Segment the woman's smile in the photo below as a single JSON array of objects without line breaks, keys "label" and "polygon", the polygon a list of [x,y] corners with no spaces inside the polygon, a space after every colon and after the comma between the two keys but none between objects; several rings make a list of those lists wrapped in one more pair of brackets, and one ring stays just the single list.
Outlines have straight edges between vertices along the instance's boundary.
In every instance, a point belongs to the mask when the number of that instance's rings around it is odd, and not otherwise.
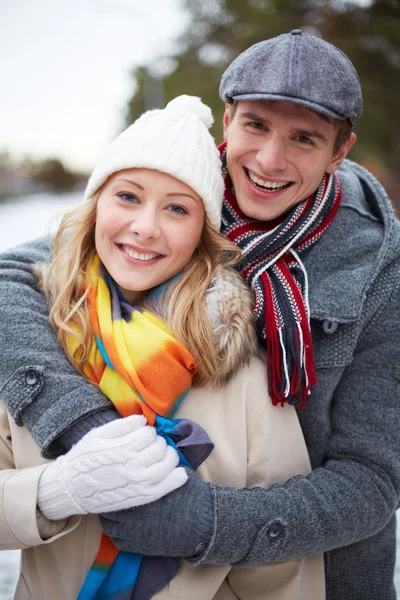
[{"label": "woman's smile", "polygon": [[136,262],[145,264],[143,265],[148,265],[149,263],[154,264],[154,262],[159,260],[165,257],[165,255],[159,252],[147,249],[148,250],[140,249],[136,248],[130,245],[122,244],[117,244],[117,245],[126,258]]}]

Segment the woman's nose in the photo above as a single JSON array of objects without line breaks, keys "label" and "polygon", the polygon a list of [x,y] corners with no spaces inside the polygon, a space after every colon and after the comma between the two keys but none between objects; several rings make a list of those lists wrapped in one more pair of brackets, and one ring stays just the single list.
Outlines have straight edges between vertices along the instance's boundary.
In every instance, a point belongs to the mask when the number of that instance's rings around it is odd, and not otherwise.
[{"label": "woman's nose", "polygon": [[149,239],[157,239],[160,234],[160,228],[159,219],[156,211],[150,208],[143,208],[135,213],[135,216],[132,222],[130,227],[131,231],[144,240]]}]

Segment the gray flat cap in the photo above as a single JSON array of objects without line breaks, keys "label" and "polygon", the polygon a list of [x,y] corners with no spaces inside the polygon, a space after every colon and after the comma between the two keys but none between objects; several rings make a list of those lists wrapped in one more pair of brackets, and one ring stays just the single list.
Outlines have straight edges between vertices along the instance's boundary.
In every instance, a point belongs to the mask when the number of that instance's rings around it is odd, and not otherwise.
[{"label": "gray flat cap", "polygon": [[220,87],[220,96],[224,102],[247,100],[280,100],[293,102],[333,118],[341,120],[349,119],[352,127],[362,112],[362,96],[359,78],[353,65],[346,55],[330,43],[296,29],[291,32],[260,42],[252,46],[237,57],[223,74]]}]

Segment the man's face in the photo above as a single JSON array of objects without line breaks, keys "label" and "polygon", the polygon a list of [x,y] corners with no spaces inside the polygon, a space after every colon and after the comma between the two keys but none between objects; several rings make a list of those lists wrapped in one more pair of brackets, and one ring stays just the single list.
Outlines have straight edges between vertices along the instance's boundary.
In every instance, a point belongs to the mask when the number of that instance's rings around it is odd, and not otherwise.
[{"label": "man's face", "polygon": [[224,136],[227,143],[227,165],[235,190],[238,203],[242,211],[248,216],[259,220],[268,221],[277,218],[293,206],[307,198],[316,190],[322,179],[325,172],[332,173],[338,168],[355,140],[355,135],[351,133],[351,139],[341,147],[337,155],[333,157],[333,149],[336,136],[336,130],[333,124],[320,117],[316,112],[290,102],[274,101],[239,101],[234,116],[230,118],[232,107],[227,109],[224,116]]}]

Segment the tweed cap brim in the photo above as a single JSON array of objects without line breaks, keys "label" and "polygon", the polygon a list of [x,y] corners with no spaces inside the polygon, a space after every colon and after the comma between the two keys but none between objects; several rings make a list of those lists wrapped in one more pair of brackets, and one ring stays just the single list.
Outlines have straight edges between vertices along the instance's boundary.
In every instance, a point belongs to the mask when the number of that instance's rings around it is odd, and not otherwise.
[{"label": "tweed cap brim", "polygon": [[253,94],[249,93],[247,94],[235,95],[231,100],[240,101],[278,101],[291,102],[305,107],[316,112],[323,114],[328,117],[340,120],[344,120],[348,118],[347,116],[336,112],[328,108],[314,102],[301,98],[276,94],[265,94],[255,93]]}]

